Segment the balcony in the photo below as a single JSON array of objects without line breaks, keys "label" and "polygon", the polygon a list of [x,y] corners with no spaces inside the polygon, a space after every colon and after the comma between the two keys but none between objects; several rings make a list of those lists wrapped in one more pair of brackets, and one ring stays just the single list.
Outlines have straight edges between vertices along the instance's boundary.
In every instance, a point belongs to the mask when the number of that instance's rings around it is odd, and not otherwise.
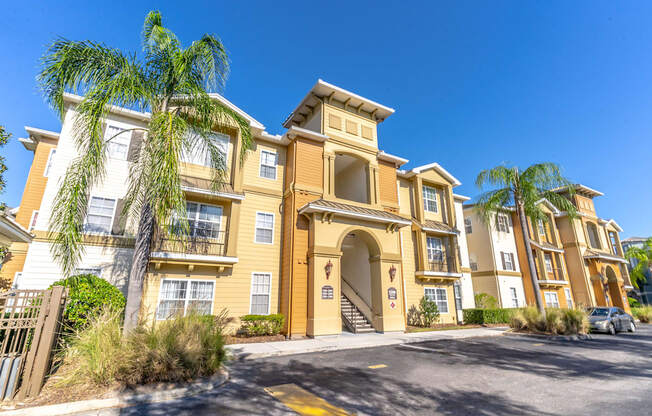
[{"label": "balcony", "polygon": [[546,279],[541,279],[544,275],[540,274],[537,269],[537,274],[539,278],[538,282],[540,286],[545,287],[557,287],[566,286],[569,284],[567,280],[564,279],[563,274],[563,268],[553,268],[551,273],[549,270],[545,275]]},{"label": "balcony", "polygon": [[455,259],[451,256],[439,259],[431,259],[426,262],[425,266],[425,270],[417,271],[416,273],[418,277],[429,279],[457,279],[462,277],[462,274],[457,271]]},{"label": "balcony", "polygon": [[226,256],[227,250],[228,232],[195,227],[191,225],[188,236],[184,237],[170,233],[164,233],[158,230],[153,235],[150,258],[158,269],[162,263],[188,264],[190,272],[195,265],[216,265],[221,268],[229,267],[238,262],[238,257]]}]

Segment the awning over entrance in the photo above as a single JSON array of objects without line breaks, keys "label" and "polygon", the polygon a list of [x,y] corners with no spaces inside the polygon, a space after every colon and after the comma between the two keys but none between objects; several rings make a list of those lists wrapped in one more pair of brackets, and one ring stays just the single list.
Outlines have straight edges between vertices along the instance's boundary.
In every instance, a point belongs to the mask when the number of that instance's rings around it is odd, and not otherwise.
[{"label": "awning over entrance", "polygon": [[617,262],[627,264],[627,260],[622,257],[599,252],[588,249],[584,254],[584,259],[597,259],[607,261]]},{"label": "awning over entrance", "polygon": [[442,222],[431,220],[427,220],[422,223],[420,223],[414,219],[413,221],[421,230],[434,233],[441,234],[458,235],[459,231],[455,228],[448,225]]},{"label": "awning over entrance", "polygon": [[338,202],[320,199],[309,203],[299,209],[299,214],[310,213],[321,213],[345,217],[361,219],[373,222],[377,222],[395,226],[398,228],[411,224],[411,221],[398,215],[383,211],[346,204]]},{"label": "awning over entrance", "polygon": [[544,251],[550,251],[564,254],[564,250],[546,242],[538,242],[534,241],[530,240],[531,245]]}]

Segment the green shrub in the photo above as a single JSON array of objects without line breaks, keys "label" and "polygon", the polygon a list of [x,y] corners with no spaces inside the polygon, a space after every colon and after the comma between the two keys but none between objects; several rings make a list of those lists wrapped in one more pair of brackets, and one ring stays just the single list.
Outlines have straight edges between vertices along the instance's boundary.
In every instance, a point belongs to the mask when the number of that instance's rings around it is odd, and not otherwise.
[{"label": "green shrub", "polygon": [[466,324],[490,324],[509,323],[512,315],[514,313],[514,309],[501,308],[493,309],[487,309],[475,308],[471,309],[463,309],[463,319]]},{"label": "green shrub", "polygon": [[238,333],[245,336],[255,336],[274,335],[278,335],[283,328],[284,322],[284,316],[281,314],[272,314],[270,315],[247,315],[240,317],[241,325]]},{"label": "green shrub", "polygon": [[121,315],[107,308],[89,320],[90,325],[84,329],[75,331],[65,356],[67,370],[63,379],[63,383],[74,384],[107,385],[117,382],[127,385],[134,385],[157,382],[176,382],[187,381],[197,377],[212,375],[219,369],[225,357],[222,335],[218,326],[214,324],[212,317],[192,314],[184,317],[180,316],[148,326],[140,325],[125,335],[120,330]]},{"label": "green shrub", "polygon": [[126,303],[124,295],[114,286],[105,280],[89,273],[80,275],[74,276],[53,283],[50,287],[57,285],[69,288],[68,301],[64,312],[63,321],[65,330],[70,331],[80,330],[86,327],[95,315],[99,313],[103,308],[109,308],[122,314]]},{"label": "green shrub", "polygon": [[496,298],[486,293],[479,293],[474,295],[474,297],[476,308],[483,309],[495,309],[499,306]]},{"label": "green shrub", "polygon": [[588,332],[589,326],[588,316],[584,310],[578,309],[562,309],[552,308],[546,309],[546,314],[545,319],[535,306],[530,306],[516,311],[513,315],[510,321],[510,326],[514,329],[521,331],[527,331],[537,333],[545,333],[569,335],[578,334],[584,334]]},{"label": "green shrub", "polygon": [[421,319],[421,323],[423,327],[431,327],[435,322],[439,320],[440,314],[436,303],[425,296],[423,296],[420,301],[419,306],[419,314]]},{"label": "green shrub", "polygon": [[638,319],[643,323],[648,323],[652,322],[652,306],[648,305],[644,306],[638,307],[631,309],[632,313],[633,316]]},{"label": "green shrub", "polygon": [[640,307],[641,306],[640,302],[636,299],[631,297],[628,297],[628,302],[630,307],[632,308],[636,307]]}]

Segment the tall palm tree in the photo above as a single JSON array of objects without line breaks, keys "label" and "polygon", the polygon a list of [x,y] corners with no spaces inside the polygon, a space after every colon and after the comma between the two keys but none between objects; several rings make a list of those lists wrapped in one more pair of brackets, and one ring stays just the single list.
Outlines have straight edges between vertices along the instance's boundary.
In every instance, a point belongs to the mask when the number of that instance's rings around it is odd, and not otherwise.
[{"label": "tall palm tree", "polygon": [[633,259],[637,259],[637,264],[632,269],[630,275],[632,279],[632,283],[638,288],[647,281],[648,276],[652,276],[652,237],[650,237],[644,243],[643,247],[630,247],[625,254],[626,258],[630,260]]},{"label": "tall palm tree", "polygon": [[125,54],[120,51],[92,41],[74,41],[59,39],[53,42],[42,59],[42,69],[37,78],[46,98],[60,116],[64,117],[64,92],[72,92],[85,96],[76,109],[77,113],[74,123],[74,141],[79,155],[68,167],[55,200],[49,226],[53,256],[66,275],[71,275],[84,252],[83,227],[90,190],[106,177],[107,144],[112,138],[105,139],[102,135],[102,125],[112,105],[151,112],[146,128],[140,129],[145,137],[136,162],[132,164],[123,214],[139,217],[129,281],[124,330],[132,329],[137,322],[145,276],[149,260],[153,232],[156,225],[163,232],[169,232],[171,219],[182,222],[183,235],[187,236],[189,227],[185,215],[185,196],[180,183],[180,158],[183,152],[201,151],[208,154],[213,173],[212,183],[215,190],[220,186],[227,164],[212,136],[213,130],[224,131],[234,128],[239,129],[241,145],[240,163],[253,144],[249,123],[242,117],[208,95],[223,88],[229,72],[229,60],[223,44],[216,36],[207,34],[184,49],[174,33],[162,25],[162,16],[157,10],[146,15],[142,32],[143,55]]},{"label": "tall palm tree", "polygon": [[531,281],[534,291],[537,307],[541,313],[545,315],[545,308],[542,300],[534,258],[532,254],[531,241],[526,220],[527,216],[534,221],[540,220],[546,222],[548,218],[539,206],[541,199],[545,198],[562,211],[566,211],[571,218],[577,215],[575,206],[569,200],[553,190],[565,186],[572,195],[574,190],[569,181],[562,176],[559,166],[553,163],[540,163],[532,165],[526,169],[521,171],[517,166],[509,167],[501,165],[481,172],[477,175],[476,184],[481,190],[489,186],[495,188],[482,193],[476,205],[477,211],[487,224],[498,213],[509,213],[509,206],[514,206],[518,217],[523,235]]}]

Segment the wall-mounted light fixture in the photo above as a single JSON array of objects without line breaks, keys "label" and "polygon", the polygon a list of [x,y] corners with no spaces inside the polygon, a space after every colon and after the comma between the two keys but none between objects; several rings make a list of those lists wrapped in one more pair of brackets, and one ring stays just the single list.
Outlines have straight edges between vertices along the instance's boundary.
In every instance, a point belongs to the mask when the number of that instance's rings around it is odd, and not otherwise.
[{"label": "wall-mounted light fixture", "polygon": [[331,261],[329,259],[328,262],[324,267],[326,275],[326,277],[328,280],[332,271],[333,265]]},{"label": "wall-mounted light fixture", "polygon": [[394,279],[396,274],[396,267],[392,264],[389,270],[390,280],[392,283]]}]

